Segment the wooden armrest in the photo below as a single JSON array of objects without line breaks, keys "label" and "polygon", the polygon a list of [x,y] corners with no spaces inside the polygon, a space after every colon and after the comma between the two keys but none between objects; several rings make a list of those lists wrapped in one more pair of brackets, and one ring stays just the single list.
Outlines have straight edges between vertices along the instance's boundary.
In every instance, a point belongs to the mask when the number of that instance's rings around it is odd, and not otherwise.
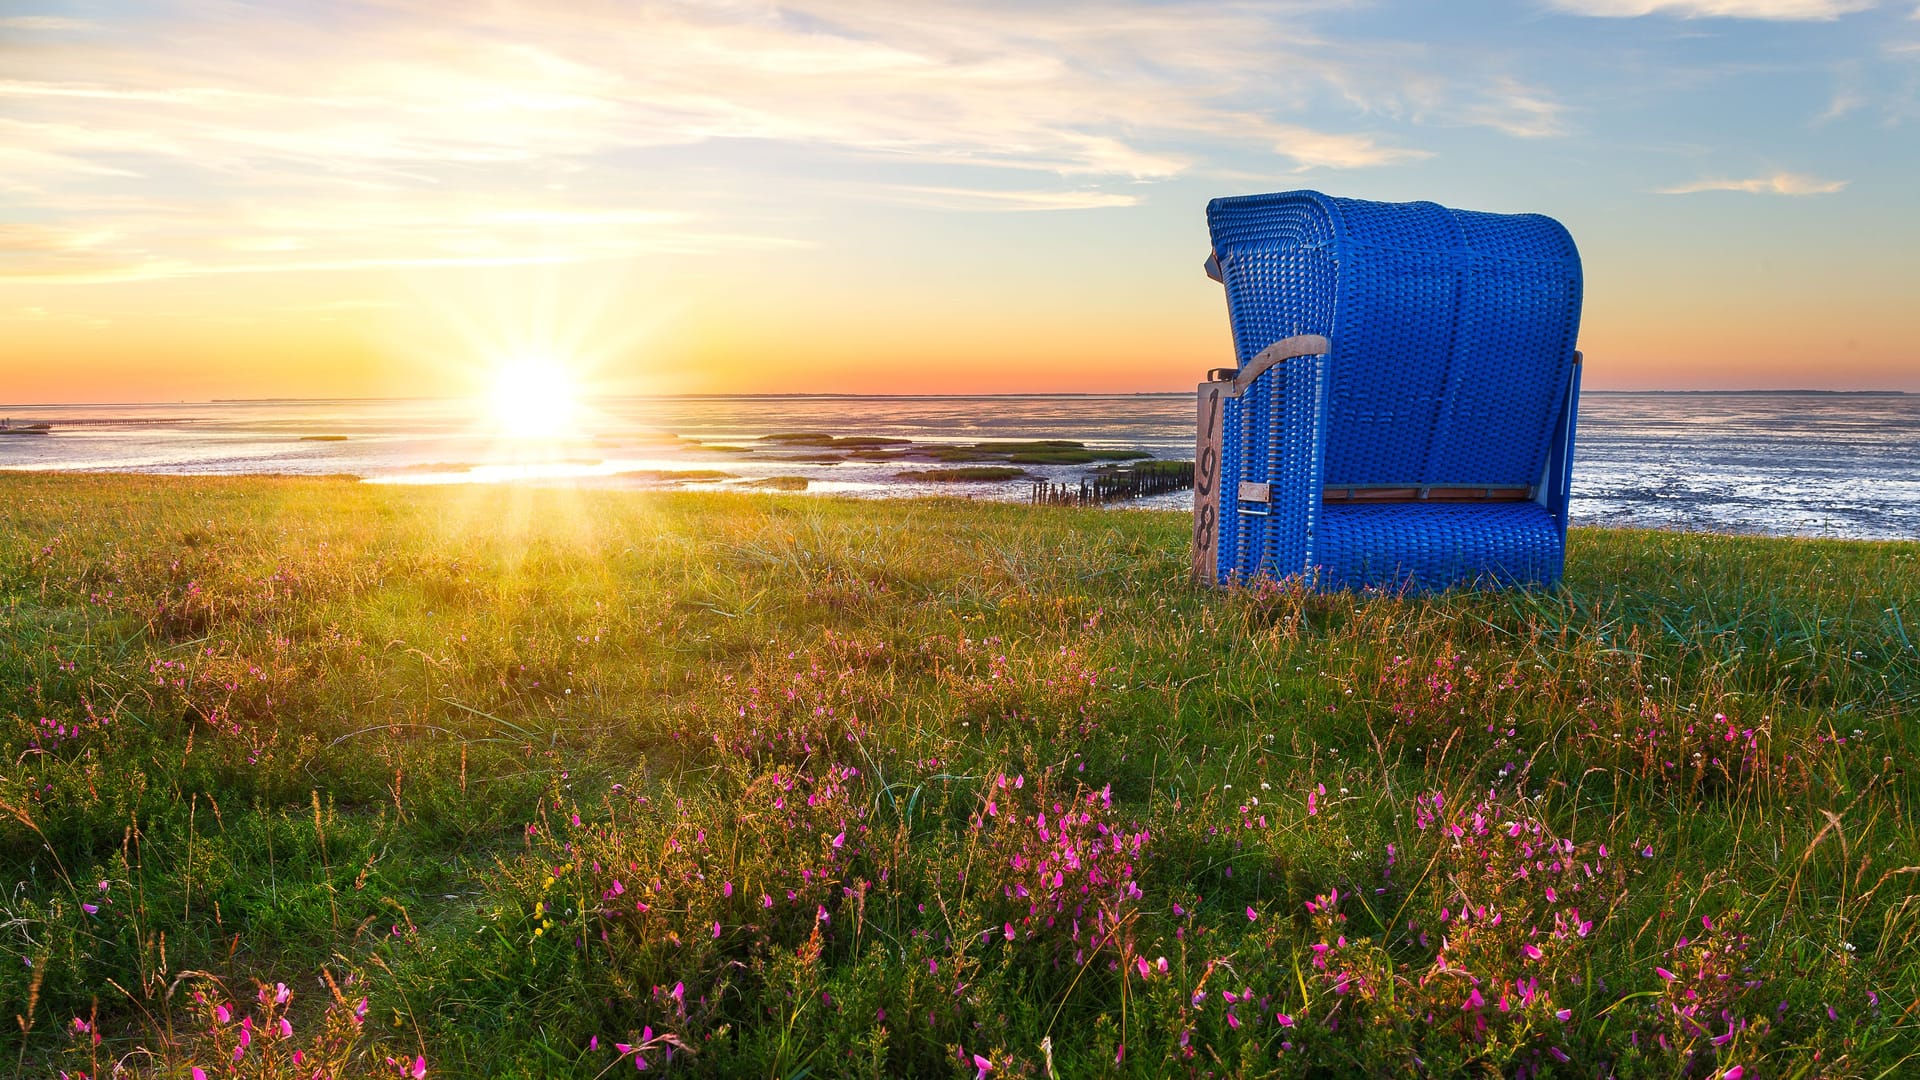
[{"label": "wooden armrest", "polygon": [[1232,381],[1232,393],[1236,396],[1267,370],[1283,361],[1300,357],[1325,354],[1330,351],[1330,343],[1326,337],[1315,334],[1293,336],[1274,343],[1259,353],[1235,375]]}]

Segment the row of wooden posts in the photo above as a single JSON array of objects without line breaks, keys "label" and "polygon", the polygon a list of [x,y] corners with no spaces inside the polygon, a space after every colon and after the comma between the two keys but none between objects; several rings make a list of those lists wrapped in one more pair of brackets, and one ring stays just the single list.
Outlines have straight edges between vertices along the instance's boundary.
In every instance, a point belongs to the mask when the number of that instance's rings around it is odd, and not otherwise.
[{"label": "row of wooden posts", "polygon": [[1085,506],[1105,504],[1188,489],[1194,485],[1192,462],[1153,462],[1149,469],[1124,468],[1096,473],[1075,483],[1036,480],[1031,483],[1030,503],[1038,505]]}]

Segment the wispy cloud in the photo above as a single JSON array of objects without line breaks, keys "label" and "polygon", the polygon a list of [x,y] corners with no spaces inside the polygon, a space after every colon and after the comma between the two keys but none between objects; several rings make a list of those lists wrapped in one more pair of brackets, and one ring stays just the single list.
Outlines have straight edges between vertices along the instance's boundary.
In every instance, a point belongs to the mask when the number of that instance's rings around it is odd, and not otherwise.
[{"label": "wispy cloud", "polygon": [[1724,17],[1780,21],[1826,21],[1876,6],[1877,0],[1549,0],[1550,7],[1570,13],[1602,17],[1636,17],[1654,14],[1666,14],[1685,18]]},{"label": "wispy cloud", "polygon": [[1120,208],[1138,205],[1141,200],[1137,195],[1086,189],[1061,191],[1033,190],[993,190],[987,189],[897,185],[874,190],[876,197],[906,204],[964,211],[1007,211],[1018,212]]},{"label": "wispy cloud", "polygon": [[[14,17],[0,92],[0,187],[15,207],[44,222],[81,214],[115,223],[118,263],[112,273],[138,276],[363,265],[370,259],[502,259],[639,250],[786,239],[791,219],[770,200],[731,206],[716,229],[711,194],[661,177],[642,163],[687,148],[747,143],[782,147],[849,174],[874,161],[940,172],[896,181],[904,200],[948,207],[1048,210],[1135,204],[1109,185],[1167,179],[1264,146],[1281,170],[1383,167],[1428,156],[1379,132],[1331,129],[1296,116],[1313,96],[1368,80],[1309,30],[1318,2],[1126,4],[1050,9],[1012,3],[987,11],[959,0],[909,5],[877,0],[806,0],[782,7],[661,0],[635,5],[586,1],[560,9],[532,0],[507,0],[456,11],[431,0],[372,0],[290,30],[285,14],[203,0],[181,0],[112,22]],[[1551,107],[1521,101],[1516,112],[1479,105],[1456,114],[1521,135],[1551,128]],[[0,274],[65,277],[76,265],[35,264],[34,252],[0,243]],[[129,214],[98,208],[101,195],[136,196],[165,210]],[[978,170],[1013,171],[1047,179],[1045,184],[990,184]],[[1277,55],[1290,55],[1286,94],[1271,93]],[[311,257],[296,263],[235,260],[295,251]],[[643,186],[651,207],[612,193]]]},{"label": "wispy cloud", "polygon": [[0,29],[33,32],[53,32],[85,30],[94,24],[84,20],[64,17],[44,16],[14,16],[0,17]]},{"label": "wispy cloud", "polygon": [[1567,134],[1563,106],[1543,89],[1525,84],[1513,77],[1498,77],[1484,90],[1479,99],[1467,105],[1460,115],[1467,122],[1489,127],[1519,138],[1539,138]]},{"label": "wispy cloud", "polygon": [[1662,189],[1659,194],[1679,195],[1723,191],[1798,196],[1832,194],[1843,190],[1850,182],[1845,180],[1830,180],[1787,172],[1779,172],[1770,176],[1742,179],[1706,179]]}]

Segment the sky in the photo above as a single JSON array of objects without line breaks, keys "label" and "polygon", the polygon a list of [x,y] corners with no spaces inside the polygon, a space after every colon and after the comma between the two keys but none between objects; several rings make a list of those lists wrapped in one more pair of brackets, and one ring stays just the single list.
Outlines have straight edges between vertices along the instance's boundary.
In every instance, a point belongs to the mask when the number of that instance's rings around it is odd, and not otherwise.
[{"label": "sky", "polygon": [[591,393],[875,393],[1126,392],[1186,389],[1232,356],[1222,292],[1202,274],[1209,198],[1294,189],[1559,217],[1582,248],[1587,290],[1581,339],[1588,389],[1920,388],[1920,0],[1540,0],[1374,3],[1135,0],[1077,4],[855,0],[749,3],[380,0],[63,2],[0,0],[0,403],[437,395],[482,392],[502,365],[564,364]]}]

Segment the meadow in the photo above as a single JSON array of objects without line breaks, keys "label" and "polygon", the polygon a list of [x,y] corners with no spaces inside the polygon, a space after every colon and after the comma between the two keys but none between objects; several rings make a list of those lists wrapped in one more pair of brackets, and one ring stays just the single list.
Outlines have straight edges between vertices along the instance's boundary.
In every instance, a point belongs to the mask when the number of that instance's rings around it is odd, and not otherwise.
[{"label": "meadow", "polygon": [[789,495],[383,487],[345,481],[12,475],[0,489],[0,1074],[103,1077],[518,1076],[1176,1076],[1885,1077],[1920,1072],[1920,731],[1920,545],[1576,529],[1562,590],[1437,596],[1315,595],[1289,583],[1211,592],[1188,585],[1185,515],[928,501],[859,502]]}]

